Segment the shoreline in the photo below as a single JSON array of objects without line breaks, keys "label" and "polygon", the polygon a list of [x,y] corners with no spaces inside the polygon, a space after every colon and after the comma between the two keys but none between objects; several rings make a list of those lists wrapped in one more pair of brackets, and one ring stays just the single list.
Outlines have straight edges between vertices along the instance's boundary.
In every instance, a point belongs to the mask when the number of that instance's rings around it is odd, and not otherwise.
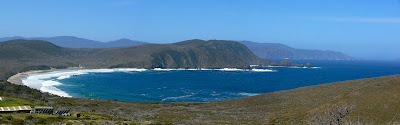
[{"label": "shoreline", "polygon": [[8,78],[7,81],[13,84],[21,85],[25,85],[22,82],[22,80],[25,80],[28,76],[32,74],[43,73],[58,71],[76,70],[81,70],[86,68],[72,67],[68,67],[70,68],[62,69],[58,69],[42,70],[34,70],[18,73]]},{"label": "shoreline", "polygon": [[[63,69],[59,69],[41,70],[34,70],[18,73],[8,78],[7,81],[14,84],[20,85],[24,85],[21,80],[25,80],[29,75],[34,74],[52,72],[59,71],[78,70],[84,70],[88,68],[71,67],[69,68]],[[182,70],[206,70],[225,71],[253,71],[251,70],[242,69],[230,68],[212,69],[202,69],[204,68],[198,69],[167,69],[156,68],[152,69],[147,69],[145,70],[163,71]],[[272,70],[268,69],[261,70],[253,69],[255,73],[256,72],[276,72],[276,70]],[[118,69],[125,69],[123,68],[115,68]],[[103,68],[99,68],[99,69],[103,69]],[[106,68],[104,68],[104,69],[108,69]],[[127,69],[129,69],[128,67]]]},{"label": "shoreline", "polygon": [[[96,69],[90,69],[78,67],[69,67],[71,68],[61,69],[54,69],[54,68],[47,70],[34,70],[23,72],[18,73],[10,77],[7,81],[13,84],[20,85],[28,86],[30,88],[37,89],[43,92],[47,92],[52,94],[61,96],[65,97],[69,97],[71,96],[67,93],[53,86],[63,84],[56,81],[44,81],[39,79],[32,83],[32,82],[23,83],[25,80],[30,79],[31,76],[35,74],[42,74],[46,75],[46,73],[55,72],[66,72],[64,73],[60,73],[66,75],[64,76],[55,76],[59,78],[56,79],[63,79],[71,77],[69,76],[85,74],[92,72],[98,72],[102,73],[107,72],[129,72],[134,71],[138,72],[145,71],[176,71],[185,70],[192,71],[196,70],[200,71],[202,70],[209,71],[207,70],[224,71],[243,71],[264,72],[276,72],[275,70],[267,69],[254,69],[250,70],[246,69],[226,68],[218,69],[203,69],[205,68],[197,69],[163,69],[159,68],[149,69],[125,68],[104,69],[100,68],[101,69],[94,68]],[[56,77],[51,75],[50,75],[52,77]]]}]

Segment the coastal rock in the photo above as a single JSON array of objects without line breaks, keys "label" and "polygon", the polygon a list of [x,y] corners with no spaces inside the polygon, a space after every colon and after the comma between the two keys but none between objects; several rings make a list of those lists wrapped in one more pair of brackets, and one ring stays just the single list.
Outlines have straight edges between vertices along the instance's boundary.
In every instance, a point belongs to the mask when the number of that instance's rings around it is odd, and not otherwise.
[{"label": "coastal rock", "polygon": [[307,62],[305,66],[309,68],[314,66],[312,64],[308,62],[308,64]]},{"label": "coastal rock", "polygon": [[278,64],[277,65],[277,66],[281,66],[294,67],[298,67],[303,66],[286,60],[284,60],[282,61]]}]

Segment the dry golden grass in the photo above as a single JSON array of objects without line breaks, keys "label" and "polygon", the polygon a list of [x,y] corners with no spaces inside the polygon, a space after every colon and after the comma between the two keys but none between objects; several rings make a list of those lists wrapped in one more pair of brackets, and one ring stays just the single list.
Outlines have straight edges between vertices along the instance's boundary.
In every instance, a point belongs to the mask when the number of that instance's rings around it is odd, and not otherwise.
[{"label": "dry golden grass", "polygon": [[266,123],[273,124],[277,123],[282,124],[306,124],[314,117],[316,113],[323,113],[328,109],[336,105],[353,107],[352,111],[343,118],[348,122],[356,123],[362,121],[363,123],[386,124],[390,124],[400,120],[400,91],[400,75],[389,76],[341,82],[312,86],[299,88],[291,90],[275,92],[256,96],[241,98],[230,100],[215,102],[175,109],[173,108],[159,110],[158,115],[160,119],[166,119],[181,123],[208,123],[212,124],[217,123],[242,124],[264,124]]}]

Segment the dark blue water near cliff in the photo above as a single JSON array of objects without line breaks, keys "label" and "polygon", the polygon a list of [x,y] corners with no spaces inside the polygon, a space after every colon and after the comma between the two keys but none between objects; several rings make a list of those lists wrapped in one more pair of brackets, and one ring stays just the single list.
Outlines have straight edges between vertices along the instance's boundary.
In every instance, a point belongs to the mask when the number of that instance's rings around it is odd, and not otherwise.
[{"label": "dark blue water near cliff", "polygon": [[133,72],[92,73],[77,76],[73,76],[67,79],[57,80],[63,84],[57,87],[72,96],[77,97],[88,97],[114,100],[115,99],[126,101],[149,102],[204,102],[217,101],[271,92],[292,89],[300,87],[341,81],[382,76],[400,74],[400,62],[370,61],[322,61],[300,60],[295,60],[292,62],[301,63],[311,62],[314,65],[322,68],[311,69],[299,68],[275,67],[266,67],[270,69],[278,70],[278,72],[255,72],[233,71],[155,71]]}]

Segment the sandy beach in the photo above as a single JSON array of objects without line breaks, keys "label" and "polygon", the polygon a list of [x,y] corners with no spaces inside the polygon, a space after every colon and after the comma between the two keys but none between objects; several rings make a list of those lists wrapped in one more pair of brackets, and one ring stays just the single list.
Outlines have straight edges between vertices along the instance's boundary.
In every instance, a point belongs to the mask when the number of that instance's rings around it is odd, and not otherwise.
[{"label": "sandy beach", "polygon": [[7,81],[11,83],[21,85],[25,85],[22,82],[22,80],[25,80],[30,74],[43,73],[57,71],[74,70],[81,70],[86,68],[74,67],[69,67],[71,68],[62,69],[58,69],[42,70],[35,70],[19,73],[14,75],[10,77]]}]

